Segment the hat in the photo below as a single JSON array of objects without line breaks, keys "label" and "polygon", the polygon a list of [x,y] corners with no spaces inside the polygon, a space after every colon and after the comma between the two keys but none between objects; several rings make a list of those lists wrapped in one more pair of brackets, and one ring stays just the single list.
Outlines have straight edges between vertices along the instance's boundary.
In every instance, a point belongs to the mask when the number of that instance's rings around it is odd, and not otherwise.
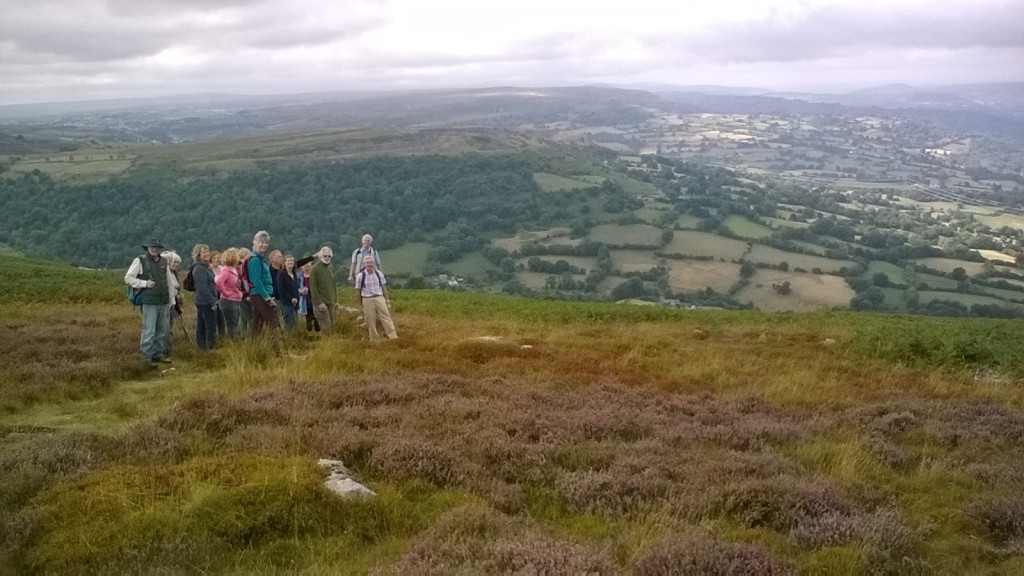
[{"label": "hat", "polygon": [[142,246],[145,250],[151,247],[157,247],[163,249],[164,247],[161,242],[157,239],[153,238],[148,241],[147,243]]}]

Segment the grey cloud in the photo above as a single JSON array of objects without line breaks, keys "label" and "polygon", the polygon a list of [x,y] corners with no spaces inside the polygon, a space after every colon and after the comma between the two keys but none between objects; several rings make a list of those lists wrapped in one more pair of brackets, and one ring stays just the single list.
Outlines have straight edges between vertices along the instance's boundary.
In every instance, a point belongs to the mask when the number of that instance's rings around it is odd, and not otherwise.
[{"label": "grey cloud", "polygon": [[705,34],[689,38],[662,39],[661,44],[679,51],[715,61],[754,62],[810,60],[853,53],[857,51],[892,48],[915,49],[958,49],[982,47],[996,48],[1024,46],[1024,2],[1008,1],[997,4],[987,4],[982,7],[934,3],[927,5],[887,7],[879,10],[865,10],[849,6],[827,6],[812,11],[795,23],[776,20],[755,22],[714,29]]},{"label": "grey cloud", "polygon": [[0,21],[0,44],[10,46],[5,55],[9,62],[30,62],[40,55],[79,62],[112,61],[151,56],[174,47],[186,47],[202,52],[214,50],[264,49],[269,50],[322,44],[354,38],[385,23],[380,16],[370,10],[356,10],[339,22],[319,17],[316,5],[297,5],[291,2],[211,1],[146,1],[112,0],[108,2],[55,2],[46,0],[29,4],[15,3],[5,5],[5,15]]}]

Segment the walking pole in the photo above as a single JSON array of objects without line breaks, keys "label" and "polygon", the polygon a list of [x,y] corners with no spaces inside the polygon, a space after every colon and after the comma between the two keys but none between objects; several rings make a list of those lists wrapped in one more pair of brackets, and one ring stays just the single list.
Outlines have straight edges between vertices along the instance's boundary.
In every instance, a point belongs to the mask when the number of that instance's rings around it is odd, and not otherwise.
[{"label": "walking pole", "polygon": [[180,312],[174,307],[174,316],[178,319],[182,329],[187,339],[190,343],[195,351],[197,348],[196,343],[187,328],[185,324],[182,316]]}]

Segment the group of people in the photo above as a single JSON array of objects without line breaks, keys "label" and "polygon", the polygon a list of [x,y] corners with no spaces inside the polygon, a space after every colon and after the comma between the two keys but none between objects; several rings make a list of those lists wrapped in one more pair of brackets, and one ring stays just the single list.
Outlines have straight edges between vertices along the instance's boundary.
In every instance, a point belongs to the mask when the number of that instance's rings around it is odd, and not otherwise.
[{"label": "group of people", "polygon": [[[196,244],[191,251],[192,262],[183,284],[179,279],[181,259],[177,252],[167,251],[159,240],[152,240],[143,246],[146,252],[134,259],[125,276],[125,283],[139,292],[142,314],[141,354],[152,363],[170,363],[170,330],[174,318],[181,316],[182,289],[194,291],[196,311],[196,347],[202,350],[213,349],[219,337],[233,339],[243,334],[255,338],[282,328],[289,332],[295,329],[300,318],[305,318],[306,330],[329,335],[334,331],[338,301],[332,249],[325,245],[313,254],[298,260],[278,250],[267,253],[270,243],[270,233],[260,230],[253,238],[252,249],[230,248],[218,253],[205,244]],[[372,247],[373,237],[366,233],[352,255],[347,278],[356,291],[371,340],[379,339],[378,322],[389,339],[398,338],[390,312],[390,301],[378,251]]]}]

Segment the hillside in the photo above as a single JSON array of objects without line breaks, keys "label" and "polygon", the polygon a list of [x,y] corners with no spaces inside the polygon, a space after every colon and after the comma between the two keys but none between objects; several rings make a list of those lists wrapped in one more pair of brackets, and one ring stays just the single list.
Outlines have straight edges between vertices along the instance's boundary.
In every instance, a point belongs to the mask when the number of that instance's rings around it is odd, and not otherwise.
[{"label": "hillside", "polygon": [[[22,286],[0,301],[0,573],[232,572],[401,573],[587,572],[645,574],[725,569],[751,573],[1020,573],[1024,568],[1024,501],[1020,487],[1024,449],[1023,328],[1019,321],[909,317],[835,312],[779,315],[748,311],[674,311],[661,308],[405,289],[393,292],[400,339],[373,346],[353,324],[329,339],[292,338],[281,356],[252,343],[226,344],[209,355],[196,355],[176,328],[174,371],[159,372],[135,358],[139,318],[125,301],[118,277],[0,254],[0,281]],[[338,458],[379,495],[373,500],[340,500],[325,490],[318,458]]]}]

